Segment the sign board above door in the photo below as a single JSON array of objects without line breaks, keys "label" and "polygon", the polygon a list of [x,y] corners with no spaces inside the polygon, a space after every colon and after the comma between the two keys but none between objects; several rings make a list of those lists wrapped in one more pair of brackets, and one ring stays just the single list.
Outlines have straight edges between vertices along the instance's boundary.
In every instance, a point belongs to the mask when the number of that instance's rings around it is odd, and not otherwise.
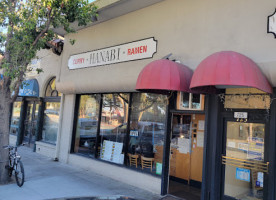
[{"label": "sign board above door", "polygon": [[157,42],[153,37],[151,38],[145,39],[128,43],[123,44],[111,47],[100,49],[88,52],[83,53],[70,56],[68,61],[68,65],[69,69],[76,69],[106,65],[124,62],[144,59],[148,58],[152,58],[157,51]]}]

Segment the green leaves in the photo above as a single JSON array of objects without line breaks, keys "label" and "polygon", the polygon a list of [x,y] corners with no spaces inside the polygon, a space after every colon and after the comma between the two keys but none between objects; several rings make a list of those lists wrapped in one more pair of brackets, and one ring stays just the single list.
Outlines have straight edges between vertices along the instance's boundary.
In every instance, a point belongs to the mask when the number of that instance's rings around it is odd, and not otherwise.
[{"label": "green leaves", "polygon": [[[96,11],[97,9],[93,4],[89,4],[87,0],[0,0],[0,51],[4,56],[4,58],[0,64],[0,69],[2,67],[4,76],[9,78],[10,82],[17,80],[22,80],[27,70],[27,66],[36,55],[37,51],[45,47],[46,43],[58,37],[50,28],[63,26],[66,32],[75,32],[70,26],[70,23],[77,21],[79,26],[85,26],[97,15]],[[74,44],[75,40],[70,41],[70,43]],[[1,26],[4,29],[6,31],[1,31]],[[43,71],[39,70],[36,72],[40,73]]]},{"label": "green leaves", "polygon": [[76,41],[75,39],[70,39],[69,41],[71,45],[74,45]]}]

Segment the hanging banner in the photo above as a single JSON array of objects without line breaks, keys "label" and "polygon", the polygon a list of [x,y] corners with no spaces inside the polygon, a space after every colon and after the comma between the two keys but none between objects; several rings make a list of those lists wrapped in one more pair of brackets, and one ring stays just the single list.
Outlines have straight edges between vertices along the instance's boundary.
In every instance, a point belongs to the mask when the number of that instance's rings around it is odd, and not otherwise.
[{"label": "hanging banner", "polygon": [[106,48],[83,53],[70,56],[68,61],[68,65],[69,69],[79,69],[83,68],[100,66],[124,62],[129,61],[139,60],[148,58],[152,58],[157,51],[157,41],[153,37],[151,38],[145,39],[120,45]]}]

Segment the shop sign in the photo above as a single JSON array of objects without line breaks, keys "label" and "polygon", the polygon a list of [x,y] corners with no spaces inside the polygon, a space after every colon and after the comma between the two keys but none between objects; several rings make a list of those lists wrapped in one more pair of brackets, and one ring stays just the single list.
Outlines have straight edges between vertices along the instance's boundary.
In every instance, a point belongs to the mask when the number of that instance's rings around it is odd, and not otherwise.
[{"label": "shop sign", "polygon": [[250,182],[250,170],[248,169],[240,168],[236,168],[236,179],[244,181]]},{"label": "shop sign", "polygon": [[276,39],[276,9],[273,14],[269,16],[268,17],[267,32],[270,33],[274,34],[274,35]]},{"label": "shop sign", "polygon": [[153,37],[151,38],[145,39],[133,42],[123,44],[116,46],[100,49],[84,53],[73,55],[69,57],[68,64],[69,69],[77,69],[89,67],[93,67],[112,64],[124,62],[144,59],[148,58],[152,58],[157,51],[157,42]]},{"label": "shop sign", "polygon": [[248,113],[246,112],[234,112],[234,118],[239,119],[247,119],[248,115]]}]

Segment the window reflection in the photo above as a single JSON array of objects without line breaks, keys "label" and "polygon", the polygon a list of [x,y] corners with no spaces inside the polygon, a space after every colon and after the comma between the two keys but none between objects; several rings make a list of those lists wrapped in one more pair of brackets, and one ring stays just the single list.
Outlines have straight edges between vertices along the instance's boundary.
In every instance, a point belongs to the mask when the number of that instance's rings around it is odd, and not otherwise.
[{"label": "window reflection", "polygon": [[58,131],[59,117],[60,103],[58,102],[46,102],[46,104],[44,112],[44,120],[42,134],[42,141],[47,142],[54,144],[56,144],[57,133]]},{"label": "window reflection", "polygon": [[192,103],[191,101],[192,105],[192,109],[200,109],[201,108],[200,99],[201,95],[199,94],[192,94]]},{"label": "window reflection", "polygon": [[[264,161],[264,147],[265,125],[258,123],[227,122],[227,131],[226,152],[226,156],[236,161],[237,164],[234,166],[230,164],[225,166],[225,195],[233,197],[244,200],[249,199],[263,199],[264,174],[257,166]],[[246,162],[248,167],[244,167],[244,162]]]},{"label": "window reflection", "polygon": [[93,157],[95,152],[96,144],[97,128],[99,111],[99,107],[100,95],[81,95],[78,113],[78,119],[77,123],[76,132],[75,145],[74,152],[84,154]]},{"label": "window reflection", "polygon": [[20,119],[20,115],[22,102],[14,102],[13,104],[13,108],[11,121],[10,130],[10,134],[12,134],[17,135],[18,133],[19,123]]},{"label": "window reflection", "polygon": [[123,164],[124,158],[124,144],[126,136],[128,115],[129,95],[120,93],[120,94],[103,94],[103,100],[101,118],[100,135],[101,145],[100,158],[108,161]]},{"label": "window reflection", "polygon": [[185,108],[189,108],[189,104],[190,100],[189,102],[190,98],[190,94],[188,93],[184,93],[183,91],[182,96],[182,107]]},{"label": "window reflection", "polygon": [[194,110],[204,110],[204,95],[199,94],[195,94],[183,92],[179,92],[178,94],[179,102],[177,106],[179,110],[180,109],[189,110],[189,109]]},{"label": "window reflection", "polygon": [[133,96],[133,100],[132,113],[130,117],[130,138],[128,150],[131,155],[139,155],[140,162],[142,163],[144,158],[152,158],[150,162],[152,162],[153,166],[145,169],[142,165],[143,170],[147,170],[153,173],[161,174],[160,167],[162,163],[163,153],[163,148],[165,128],[166,110],[166,96],[162,95],[145,93],[134,93]]},{"label": "window reflection", "polygon": [[[163,148],[165,129],[166,112],[167,100],[166,96],[162,95],[143,93],[137,93],[133,94],[132,103],[132,112],[130,122],[130,131],[129,142],[127,145],[126,141],[130,95],[125,93],[115,93],[109,94],[80,95],[80,99],[74,147],[74,152],[83,154],[94,157],[96,150],[96,141],[98,145],[97,156],[100,159],[119,164],[124,164],[124,160],[130,161],[129,158],[133,155],[135,166],[152,173],[161,174],[162,168]],[[101,114],[101,119],[100,130],[97,130],[98,126],[98,115]],[[143,165],[143,159],[148,159],[149,165]],[[102,106],[99,102],[102,97]],[[126,160],[124,155],[128,155]],[[101,113],[99,112],[101,105]],[[98,131],[99,135],[97,136]]]},{"label": "window reflection", "polygon": [[52,78],[49,82],[46,88],[45,95],[47,97],[56,97],[61,96],[61,92],[60,94],[56,89],[56,78]]}]

